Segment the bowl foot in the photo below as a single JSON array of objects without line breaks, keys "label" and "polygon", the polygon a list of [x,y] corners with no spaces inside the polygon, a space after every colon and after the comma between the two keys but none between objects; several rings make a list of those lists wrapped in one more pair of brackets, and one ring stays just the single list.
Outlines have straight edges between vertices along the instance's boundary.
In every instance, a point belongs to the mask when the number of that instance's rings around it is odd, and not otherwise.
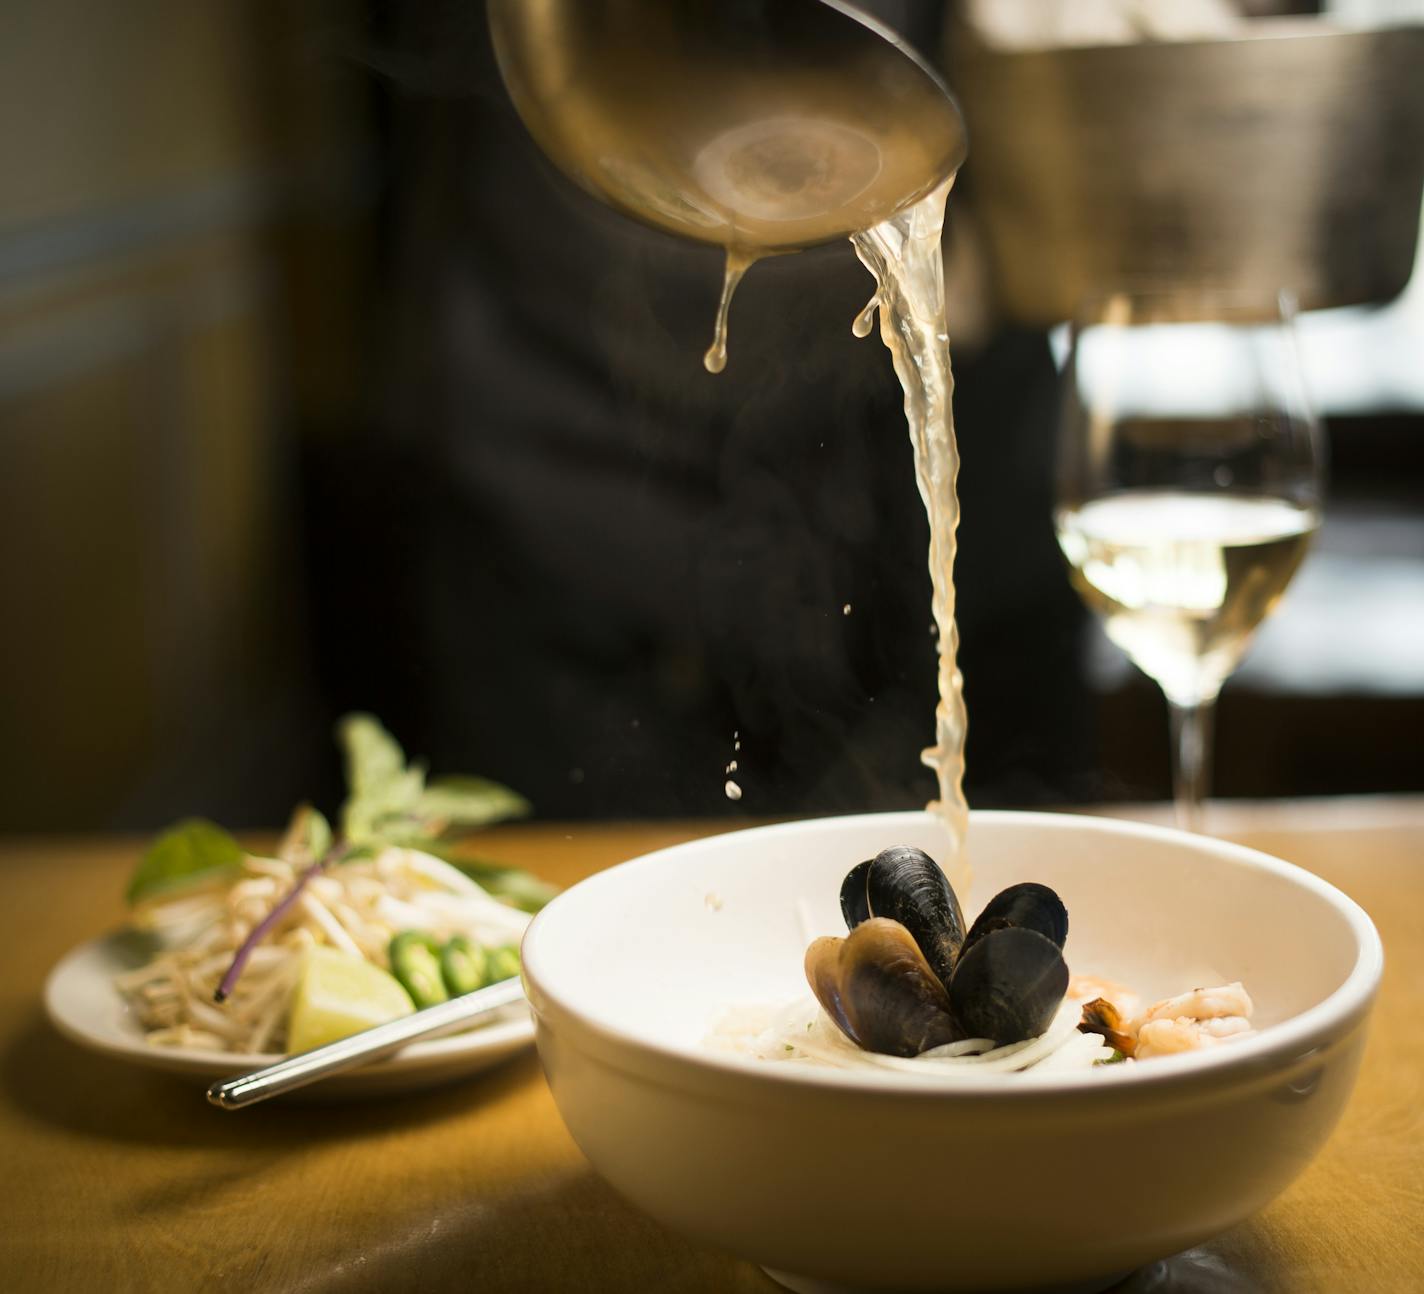
[{"label": "bowl foot", "polygon": [[[770,1268],[763,1266],[763,1271],[778,1284],[796,1294],[873,1294],[872,1290],[866,1287],[846,1285]],[[1101,1294],[1123,1281],[1130,1273],[1120,1272],[1108,1277],[1102,1277],[1066,1285],[1057,1285],[1041,1288],[1036,1294]]]}]

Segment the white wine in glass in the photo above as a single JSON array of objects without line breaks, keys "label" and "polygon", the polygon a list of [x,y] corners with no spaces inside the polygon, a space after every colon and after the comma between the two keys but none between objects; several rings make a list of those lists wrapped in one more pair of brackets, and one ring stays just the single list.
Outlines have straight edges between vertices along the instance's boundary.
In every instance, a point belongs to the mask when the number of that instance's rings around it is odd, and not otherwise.
[{"label": "white wine in glass", "polygon": [[1320,429],[1308,410],[1287,304],[1272,302],[1266,309],[1214,294],[1111,296],[1076,325],[1064,376],[1056,528],[1076,589],[1102,620],[1109,636],[1165,693],[1172,722],[1175,797],[1180,825],[1197,830],[1209,773],[1210,719],[1218,691],[1243,657],[1258,624],[1274,608],[1302,560],[1320,517],[1323,471]]}]

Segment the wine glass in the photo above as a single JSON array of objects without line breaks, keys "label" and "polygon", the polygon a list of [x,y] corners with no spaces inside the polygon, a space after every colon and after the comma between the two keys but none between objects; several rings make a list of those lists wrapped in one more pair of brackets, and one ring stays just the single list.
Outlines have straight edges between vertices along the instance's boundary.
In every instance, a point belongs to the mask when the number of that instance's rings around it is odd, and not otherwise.
[{"label": "wine glass", "polygon": [[1179,826],[1198,831],[1209,778],[1211,721],[1218,690],[1242,658],[1260,621],[1276,606],[1319,524],[1324,478],[1323,434],[1309,407],[1293,326],[1294,304],[1284,295],[1266,301],[1206,290],[1111,293],[1092,304],[1072,326],[1062,385],[1055,523],[1075,587],[1114,641],[1165,693],[1171,722],[1174,797]]}]

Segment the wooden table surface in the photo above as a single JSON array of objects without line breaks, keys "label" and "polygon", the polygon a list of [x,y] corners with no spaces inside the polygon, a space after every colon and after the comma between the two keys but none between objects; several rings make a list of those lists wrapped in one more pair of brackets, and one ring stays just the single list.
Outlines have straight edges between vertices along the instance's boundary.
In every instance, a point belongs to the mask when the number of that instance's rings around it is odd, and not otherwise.
[{"label": "wooden table surface", "polygon": [[[564,1131],[532,1052],[487,1075],[432,1092],[353,1105],[264,1105],[234,1115],[207,1106],[198,1085],[87,1053],[55,1034],[41,1012],[44,974],[69,947],[121,923],[120,894],[139,842],[90,839],[0,845],[0,1290],[475,1291],[643,1290],[773,1294],[776,1288],[754,1265],[690,1244],[630,1208],[597,1178]],[[1384,936],[1388,967],[1359,1087],[1340,1128],[1318,1160],[1288,1192],[1254,1219],[1209,1243],[1130,1277],[1119,1291],[1327,1294],[1424,1290],[1424,799],[1247,805],[1217,816],[1217,831],[1305,866],[1348,892],[1371,913]],[[488,833],[482,852],[529,866],[563,885],[616,861],[712,829],[687,824],[524,826]]]}]

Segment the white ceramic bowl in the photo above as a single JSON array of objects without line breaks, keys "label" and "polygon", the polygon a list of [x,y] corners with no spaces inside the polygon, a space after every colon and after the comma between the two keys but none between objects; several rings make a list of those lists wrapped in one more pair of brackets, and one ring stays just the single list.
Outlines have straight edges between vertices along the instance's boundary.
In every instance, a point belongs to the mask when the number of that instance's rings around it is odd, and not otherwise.
[{"label": "white ceramic bowl", "polygon": [[982,1079],[943,1091],[891,1073],[815,1071],[709,1051],[703,1043],[723,1010],[803,995],[801,901],[817,934],[844,931],[836,896],[850,866],[893,843],[944,854],[943,828],[924,812],[807,821],[719,836],[651,854],[592,877],[556,899],[531,925],[524,943],[524,971],[546,1073],[561,1115],[586,1156],[618,1191],[667,1226],[761,1264],[792,1289],[980,1290],[1072,1285],[1098,1289],[1138,1265],[1189,1247],[1249,1216],[1281,1191],[1307,1165],[1335,1125],[1353,1086],[1383,959],[1378,936],[1361,908],[1318,878],[1268,856],[1214,840],[1109,820],[1033,814],[975,813],[968,842],[975,878],[966,917],[1004,885],[1033,878],[1057,888],[1070,911],[1069,968],[1134,985],[1149,1000],[1201,984],[1242,979],[1255,999],[1259,1034],[1207,1052],[1059,1076]]}]

